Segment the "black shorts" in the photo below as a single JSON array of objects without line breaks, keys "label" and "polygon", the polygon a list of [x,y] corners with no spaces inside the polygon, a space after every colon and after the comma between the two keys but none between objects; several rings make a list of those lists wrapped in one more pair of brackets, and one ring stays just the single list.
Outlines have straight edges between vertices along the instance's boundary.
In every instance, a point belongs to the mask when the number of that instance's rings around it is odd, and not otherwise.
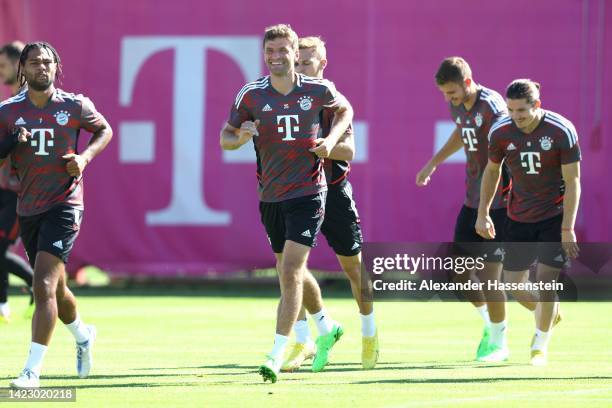
[{"label": "black shorts", "polygon": [[0,189],[0,247],[7,247],[16,241],[19,235],[19,225],[16,212],[17,202],[17,193],[9,190]]},{"label": "black shorts", "polygon": [[494,209],[490,211],[490,216],[493,222],[496,233],[495,239],[487,240],[476,233],[475,226],[479,210],[463,205],[458,215],[455,227],[454,236],[454,249],[457,254],[485,257],[487,262],[501,262],[503,258],[503,245],[505,228],[507,220],[507,208]]},{"label": "black shorts", "polygon": [[561,245],[561,227],[563,214],[535,223],[523,223],[508,219],[505,235],[506,239],[505,248],[504,269],[508,271],[523,271],[529,269],[530,265],[537,259],[539,263],[556,268],[562,268],[567,259]]},{"label": "black shorts", "polygon": [[361,252],[363,240],[359,216],[352,195],[352,186],[348,181],[342,186],[330,186],[328,191],[325,209],[325,217],[321,229],[322,234],[326,237],[328,243],[338,256],[355,256]]},{"label": "black shorts", "polygon": [[21,227],[21,237],[31,266],[34,267],[37,251],[45,251],[59,258],[65,263],[67,263],[75,241],[78,235],[83,215],[83,210],[67,205],[59,205],[43,213],[32,216],[19,216],[19,220]]},{"label": "black shorts", "polygon": [[316,237],[319,232],[324,219],[326,195],[327,192],[322,192],[314,195],[299,197],[279,202],[260,202],[259,206],[261,219],[264,226],[274,253],[282,253],[286,240],[290,240],[313,248],[316,244]]}]

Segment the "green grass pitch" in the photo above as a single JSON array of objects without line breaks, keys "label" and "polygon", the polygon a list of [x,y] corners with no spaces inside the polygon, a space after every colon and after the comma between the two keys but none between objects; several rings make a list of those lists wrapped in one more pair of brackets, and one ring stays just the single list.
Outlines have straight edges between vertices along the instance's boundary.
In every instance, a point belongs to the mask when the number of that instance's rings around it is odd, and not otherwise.
[{"label": "green grass pitch", "polygon": [[[162,295],[126,291],[122,296],[77,291],[80,312],[86,322],[97,324],[99,334],[95,352],[95,366],[90,378],[82,380],[76,377],[74,343],[64,325],[58,325],[43,368],[42,386],[77,386],[77,402],[64,404],[70,407],[168,406],[343,407],[454,407],[458,406],[493,407],[608,407],[612,406],[612,303],[567,303],[563,305],[565,319],[556,329],[551,343],[548,367],[537,368],[527,365],[533,318],[515,302],[509,305],[509,341],[511,356],[507,364],[495,365],[477,363],[472,360],[481,332],[480,318],[469,304],[444,302],[391,302],[375,304],[381,344],[381,359],[375,371],[360,370],[361,333],[357,309],[352,299],[332,297],[326,300],[326,306],[334,318],[342,322],[347,332],[333,351],[331,365],[322,373],[312,374],[306,366],[300,372],[281,375],[277,384],[264,384],[255,372],[272,346],[276,303],[275,292],[252,288],[220,292],[206,291],[172,292]],[[0,386],[4,387],[22,368],[29,346],[30,322],[18,317],[26,302],[25,296],[13,296],[11,300],[14,316],[12,323],[0,325]]]}]

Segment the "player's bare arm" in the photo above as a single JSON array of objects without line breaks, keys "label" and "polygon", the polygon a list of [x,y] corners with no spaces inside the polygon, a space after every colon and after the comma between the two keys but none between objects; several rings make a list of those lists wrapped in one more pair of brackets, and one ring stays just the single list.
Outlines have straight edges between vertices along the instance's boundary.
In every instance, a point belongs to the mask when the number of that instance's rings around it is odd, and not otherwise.
[{"label": "player's bare arm", "polygon": [[236,128],[227,123],[221,131],[220,138],[220,145],[225,150],[236,150],[249,141],[255,136],[259,135],[257,128],[260,122],[259,120],[253,121],[246,121],[242,123],[240,128]]},{"label": "player's bare arm", "polygon": [[493,201],[501,175],[501,166],[503,162],[497,163],[489,160],[485,168],[481,182],[480,201],[478,212],[478,216],[475,227],[477,233],[485,239],[494,239],[496,234],[495,231],[494,224],[489,214],[489,211]]},{"label": "player's bare arm", "polygon": [[85,168],[100,152],[104,150],[112,138],[113,134],[112,129],[106,120],[103,120],[101,127],[98,130],[94,132],[86,149],[80,154],[68,154],[61,157],[67,161],[66,166],[66,170],[70,176],[79,177],[82,175]]},{"label": "player's bare arm", "polygon": [[579,250],[575,233],[574,228],[578,207],[581,192],[580,175],[580,163],[579,161],[561,166],[562,175],[565,185],[563,216],[562,224],[561,239],[564,250],[567,256],[571,258],[577,258]]},{"label": "player's bare arm", "polygon": [[315,147],[309,150],[314,153],[319,157],[324,158],[328,158],[333,148],[343,136],[353,119],[354,114],[353,109],[347,99],[343,97],[339,97],[339,106],[334,111],[334,118],[328,136],[325,138],[320,138],[315,140]]},{"label": "player's bare arm", "polygon": [[442,163],[454,153],[463,147],[463,143],[458,128],[455,128],[444,145],[416,175],[416,182],[417,186],[426,186],[430,181],[432,175],[435,171],[438,165]]},{"label": "player's bare arm", "polygon": [[354,136],[353,132],[345,132],[345,133],[335,146],[334,146],[329,155],[328,158],[334,160],[340,160],[349,162],[353,160],[355,155],[355,147]]}]

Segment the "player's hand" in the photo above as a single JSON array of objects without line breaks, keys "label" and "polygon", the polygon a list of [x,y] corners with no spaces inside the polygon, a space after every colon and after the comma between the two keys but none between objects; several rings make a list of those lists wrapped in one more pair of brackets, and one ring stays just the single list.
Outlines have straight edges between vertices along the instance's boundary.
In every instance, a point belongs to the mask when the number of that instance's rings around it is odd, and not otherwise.
[{"label": "player's hand", "polygon": [[477,234],[486,239],[494,239],[496,235],[494,224],[490,216],[489,215],[483,216],[479,215],[476,222],[475,227]]},{"label": "player's hand", "polygon": [[428,163],[417,173],[416,178],[416,185],[421,187],[422,186],[426,186],[430,182],[431,176],[436,169],[436,167],[429,163]]},{"label": "player's hand", "polygon": [[23,127],[18,127],[13,130],[17,137],[18,142],[23,143],[27,142],[32,136],[32,135],[28,130]]},{"label": "player's hand", "polygon": [[82,175],[85,168],[88,163],[86,159],[82,156],[75,154],[67,154],[61,157],[67,161],[66,166],[66,170],[69,175],[75,177],[79,177]]},{"label": "player's hand", "polygon": [[573,259],[577,258],[579,253],[579,248],[577,244],[577,240],[575,234],[573,230],[562,230],[561,238],[563,250],[568,258]]},{"label": "player's hand", "polygon": [[259,136],[257,128],[260,122],[259,120],[253,121],[246,121],[242,123],[238,133],[240,143],[243,144],[249,141],[254,136]]},{"label": "player's hand", "polygon": [[315,147],[309,149],[310,152],[315,153],[318,157],[323,158],[328,158],[334,146],[330,146],[330,144],[327,139],[323,138],[318,138],[314,140]]}]

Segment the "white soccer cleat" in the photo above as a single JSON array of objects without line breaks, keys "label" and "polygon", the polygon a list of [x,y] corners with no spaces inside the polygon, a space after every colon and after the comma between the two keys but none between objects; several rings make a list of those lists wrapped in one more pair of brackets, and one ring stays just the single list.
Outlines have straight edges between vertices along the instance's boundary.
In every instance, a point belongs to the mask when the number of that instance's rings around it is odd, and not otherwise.
[{"label": "white soccer cleat", "polygon": [[40,388],[40,381],[38,376],[32,370],[25,368],[16,380],[11,381],[10,386],[11,388],[25,389]]},{"label": "white soccer cleat", "polygon": [[531,353],[530,365],[535,366],[545,366],[547,363],[547,352],[544,350],[539,350],[535,349],[537,350],[532,350]]},{"label": "white soccer cleat", "polygon": [[93,365],[93,346],[96,339],[97,332],[96,327],[92,325],[87,326],[90,336],[88,340],[82,343],[77,343],[76,347],[77,355],[77,373],[80,378],[87,378]]},{"label": "white soccer cleat", "polygon": [[0,306],[0,323],[4,322],[5,323],[9,323],[10,321],[10,309],[8,303],[5,303]]}]

